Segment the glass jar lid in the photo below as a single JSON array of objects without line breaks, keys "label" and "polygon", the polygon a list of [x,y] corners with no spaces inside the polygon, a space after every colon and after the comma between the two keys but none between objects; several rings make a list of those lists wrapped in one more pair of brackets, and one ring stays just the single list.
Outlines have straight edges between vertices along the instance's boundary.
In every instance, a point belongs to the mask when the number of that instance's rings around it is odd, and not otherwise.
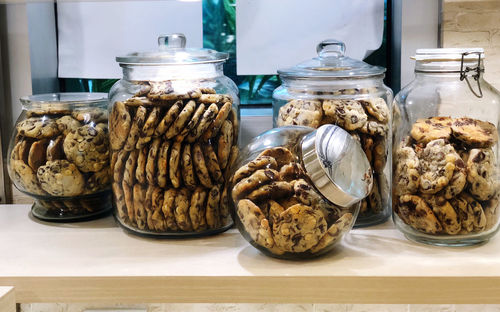
[{"label": "glass jar lid", "polygon": [[135,52],[122,56],[116,57],[116,61],[121,65],[172,65],[195,64],[216,63],[223,62],[227,60],[229,56],[228,53],[219,52],[211,49],[193,48],[186,48],[186,38],[183,34],[177,33],[176,34],[162,35],[158,36],[158,50],[154,51]]},{"label": "glass jar lid", "polygon": [[371,191],[373,184],[373,176],[370,164],[359,142],[343,129],[335,125],[324,125],[316,130],[306,135],[303,139],[301,144],[303,165],[308,175],[320,193],[333,203],[343,207],[347,207],[365,198]]},{"label": "glass jar lid", "polygon": [[358,78],[363,78],[375,76],[385,73],[386,69],[382,67],[368,64],[362,61],[350,58],[345,55],[346,48],[344,43],[340,41],[332,39],[327,39],[318,44],[316,49],[319,56],[309,60],[290,68],[279,69],[278,74],[283,78],[306,79],[335,79]]}]

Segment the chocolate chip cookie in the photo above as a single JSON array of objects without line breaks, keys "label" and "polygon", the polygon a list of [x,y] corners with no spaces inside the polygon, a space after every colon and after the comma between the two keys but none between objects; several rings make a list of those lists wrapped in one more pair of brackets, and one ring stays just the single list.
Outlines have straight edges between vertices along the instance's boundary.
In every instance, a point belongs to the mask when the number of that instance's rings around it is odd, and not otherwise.
[{"label": "chocolate chip cookie", "polygon": [[464,117],[462,118],[458,118],[454,120],[452,126],[451,124],[451,129],[453,137],[459,140],[468,146],[473,147],[479,148],[483,148],[490,147],[494,145],[498,142],[498,131],[496,127],[492,123],[470,118]]},{"label": "chocolate chip cookie", "polygon": [[117,101],[113,106],[110,116],[109,123],[109,135],[110,145],[113,150],[120,150],[123,146],[129,134],[130,129],[131,125],[131,118],[127,108],[123,102]]},{"label": "chocolate chip cookie", "polygon": [[320,123],[323,117],[323,112],[322,103],[317,100],[291,100],[280,108],[278,115],[277,124],[279,126],[295,125],[306,126],[316,128],[320,126]]},{"label": "chocolate chip cookie", "polygon": [[453,122],[453,118],[440,116],[438,117],[433,117],[418,119],[413,125],[411,131],[411,136],[419,143],[427,144],[431,141],[439,139],[449,140],[451,136],[451,127]]},{"label": "chocolate chip cookie", "polygon": [[83,193],[85,186],[85,181],[83,176],[75,165],[66,160],[58,160],[54,161],[49,161],[44,165],[39,167],[37,171],[37,177],[43,190],[52,195],[57,196],[76,196]]},{"label": "chocolate chip cookie", "polygon": [[53,137],[61,133],[56,122],[54,119],[45,117],[33,117],[20,121],[16,126],[17,133],[22,136],[39,139]]},{"label": "chocolate chip cookie", "polygon": [[72,162],[83,172],[96,172],[101,170],[109,164],[109,147],[108,134],[106,130],[102,128],[93,126],[89,124],[72,130],[65,138],[63,144],[63,149],[68,160]]},{"label": "chocolate chip cookie", "polygon": [[486,148],[482,149],[472,149],[470,151],[467,163],[467,172],[468,170],[467,180],[469,183],[469,190],[471,194],[479,200],[489,200],[494,196],[498,186],[496,175],[496,163],[495,156],[491,148]]}]

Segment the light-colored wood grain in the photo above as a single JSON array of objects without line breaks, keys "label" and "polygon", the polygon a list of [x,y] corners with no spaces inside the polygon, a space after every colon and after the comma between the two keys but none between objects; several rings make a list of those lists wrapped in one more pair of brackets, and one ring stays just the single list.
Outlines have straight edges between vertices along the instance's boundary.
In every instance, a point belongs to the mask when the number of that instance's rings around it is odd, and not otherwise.
[{"label": "light-colored wood grain", "polygon": [[341,303],[500,303],[500,239],[494,238],[486,245],[463,248],[438,248],[410,242],[392,226],[391,222],[371,228],[353,230],[332,253],[319,259],[307,261],[286,261],[266,257],[248,244],[235,229],[217,236],[198,239],[172,240],[147,239],[128,234],[116,226],[112,218],[73,224],[49,224],[30,219],[28,205],[0,206],[0,285],[15,285],[17,301],[22,303],[39,302],[112,302],[136,303],[173,302],[198,302]]},{"label": "light-colored wood grain", "polygon": [[15,312],[16,310],[16,303],[14,289],[13,287],[3,286],[4,287],[0,287],[0,312]]}]

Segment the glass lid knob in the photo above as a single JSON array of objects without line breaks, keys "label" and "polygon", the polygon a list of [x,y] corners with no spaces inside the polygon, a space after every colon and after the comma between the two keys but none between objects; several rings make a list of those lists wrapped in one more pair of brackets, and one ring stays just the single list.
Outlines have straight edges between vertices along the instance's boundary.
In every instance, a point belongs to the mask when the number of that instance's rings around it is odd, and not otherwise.
[{"label": "glass lid knob", "polygon": [[338,40],[332,39],[326,39],[318,44],[316,48],[319,57],[323,59],[326,58],[339,58],[344,56],[345,54],[346,48],[344,43]]},{"label": "glass lid knob", "polygon": [[164,50],[168,48],[185,48],[186,44],[186,38],[184,34],[180,33],[173,33],[175,34],[161,35],[158,38],[158,45],[160,50]]}]

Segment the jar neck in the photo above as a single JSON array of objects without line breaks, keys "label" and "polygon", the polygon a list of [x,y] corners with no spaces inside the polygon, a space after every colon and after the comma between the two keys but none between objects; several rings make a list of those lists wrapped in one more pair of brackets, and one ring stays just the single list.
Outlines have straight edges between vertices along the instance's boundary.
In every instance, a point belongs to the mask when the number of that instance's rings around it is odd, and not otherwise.
[{"label": "jar neck", "polygon": [[123,72],[123,79],[131,81],[154,81],[177,80],[190,80],[209,79],[223,76],[223,63],[207,63],[209,64],[175,65],[137,65],[121,64]]},{"label": "jar neck", "polygon": [[383,87],[383,79],[386,75],[382,75],[363,79],[320,79],[316,80],[308,79],[283,79],[282,86],[292,89],[310,90],[317,91],[327,90],[329,91],[333,90],[350,89],[362,88],[377,87]]}]

